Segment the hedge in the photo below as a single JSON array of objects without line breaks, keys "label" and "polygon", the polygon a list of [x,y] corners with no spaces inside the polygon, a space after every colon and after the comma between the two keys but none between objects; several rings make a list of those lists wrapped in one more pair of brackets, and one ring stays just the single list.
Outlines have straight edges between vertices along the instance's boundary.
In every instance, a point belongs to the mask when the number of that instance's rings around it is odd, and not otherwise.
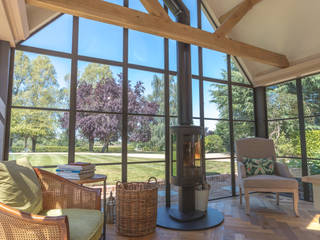
[{"label": "hedge", "polygon": [[[36,148],[36,152],[68,152],[68,146],[37,146]],[[121,153],[121,147],[117,146],[109,146],[109,153]],[[14,146],[11,148],[11,152],[17,153],[22,152],[24,152],[24,147],[22,146]],[[88,147],[86,146],[81,146],[79,147],[75,147],[75,151],[78,152],[88,152]],[[92,152],[101,153],[102,147],[103,146],[96,146],[98,147],[94,147],[94,151]],[[29,149],[29,153],[31,150],[32,149]]]}]

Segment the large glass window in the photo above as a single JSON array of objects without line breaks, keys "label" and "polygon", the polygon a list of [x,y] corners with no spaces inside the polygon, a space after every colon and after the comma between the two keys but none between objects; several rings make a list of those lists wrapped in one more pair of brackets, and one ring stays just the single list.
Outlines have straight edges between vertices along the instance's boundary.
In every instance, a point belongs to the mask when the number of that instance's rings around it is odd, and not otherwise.
[{"label": "large glass window", "polygon": [[[74,16],[63,15],[23,43],[22,46],[32,46],[26,51],[22,51],[23,47],[19,46],[15,52],[14,73],[12,96],[10,138],[10,160],[26,156],[34,166],[45,166],[53,173],[56,165],[75,161],[96,163],[96,172],[108,175],[108,184],[114,185],[117,180],[145,181],[152,176],[157,177],[160,182],[164,182],[165,170],[166,142],[166,117],[170,117],[170,126],[178,125],[177,52],[177,42],[169,39],[168,48],[163,38],[134,30],[128,30],[128,38],[123,28],[105,23],[79,18],[79,37],[72,37]],[[193,125],[204,127],[205,157],[207,161],[207,176],[212,188],[211,197],[229,196],[231,192],[230,142],[231,142],[229,111],[229,84],[233,85],[233,106],[236,120],[245,120],[250,122],[239,121],[239,125],[235,125],[236,136],[251,136],[254,129],[252,114],[254,105],[248,104],[244,109],[240,99],[244,93],[247,101],[252,103],[252,89],[239,87],[234,82],[240,83],[241,73],[237,68],[232,69],[232,84],[228,79],[226,54],[191,45],[192,80],[192,93]],[[191,10],[191,27],[198,27],[198,1],[184,0],[185,5]],[[201,12],[202,28],[210,32],[214,31],[210,21]],[[146,12],[140,1],[129,0],[129,8]],[[127,164],[126,180],[122,178],[122,164]],[[78,38],[78,52],[72,56],[72,46],[76,47]],[[123,5],[124,1],[104,0],[108,2]],[[177,197],[177,188],[173,188],[173,198]],[[169,101],[168,112],[165,102]],[[76,137],[69,138],[69,132]],[[164,196],[160,188],[159,195]],[[202,61],[198,60],[202,54]]]}]

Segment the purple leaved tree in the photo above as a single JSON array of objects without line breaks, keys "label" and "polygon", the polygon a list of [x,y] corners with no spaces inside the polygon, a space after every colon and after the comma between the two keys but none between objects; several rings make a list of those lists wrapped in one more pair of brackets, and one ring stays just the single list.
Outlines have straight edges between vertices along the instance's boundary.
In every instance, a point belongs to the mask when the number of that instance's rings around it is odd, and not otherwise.
[{"label": "purple leaved tree", "polygon": [[[93,152],[95,141],[98,141],[103,145],[102,152],[108,152],[110,143],[119,140],[121,135],[121,122],[122,116],[120,113],[122,112],[122,76],[120,73],[118,81],[111,77],[100,79],[98,83],[94,84],[82,80],[78,85],[77,92],[77,110],[84,110],[76,114],[76,128],[82,137],[88,140],[89,144],[89,151]],[[128,86],[128,113],[141,113],[153,115],[157,113],[159,106],[157,103],[147,100],[143,94],[145,90],[142,83],[138,82],[134,87]],[[150,125],[153,121],[153,117],[146,117],[132,116],[128,124],[128,135],[129,141],[140,142],[146,142],[150,140],[151,136],[151,132]],[[68,127],[69,115],[66,113],[60,120],[63,127]],[[83,112],[85,111],[107,112],[118,113],[120,114],[93,113]]]}]

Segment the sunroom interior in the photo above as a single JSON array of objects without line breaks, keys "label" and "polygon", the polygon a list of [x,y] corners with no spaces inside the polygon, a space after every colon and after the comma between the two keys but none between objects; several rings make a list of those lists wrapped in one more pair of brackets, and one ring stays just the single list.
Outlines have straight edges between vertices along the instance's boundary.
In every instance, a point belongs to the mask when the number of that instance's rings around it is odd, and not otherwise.
[{"label": "sunroom interior", "polygon": [[[179,149],[173,149],[172,127],[186,123],[201,129],[199,140],[202,177],[203,182],[210,186],[208,194],[208,207],[218,211],[222,218],[219,223],[201,230],[190,225],[198,220],[182,222],[179,228],[158,225],[152,233],[137,239],[320,239],[320,47],[319,43],[320,29],[315,26],[318,19],[319,1],[277,0],[99,0],[0,0],[0,152],[4,166],[11,161],[27,160],[35,170],[56,174],[58,166],[78,162],[94,164],[96,173],[107,176],[104,190],[101,182],[87,184],[87,188],[102,189],[108,201],[111,192],[117,198],[117,183],[146,182],[151,176],[157,179],[157,197],[158,217],[161,209],[183,204],[187,196],[182,187],[172,181],[175,169],[172,157]],[[237,153],[237,142],[244,139],[270,139],[273,143],[277,162],[282,163],[298,186],[298,214],[292,208],[293,197],[292,193],[264,190],[250,192],[250,213],[247,205],[240,202],[244,195],[239,174],[243,170]],[[0,189],[0,239],[79,239],[68,230],[61,236],[38,235],[28,228],[24,229],[32,238],[13,233],[26,226],[18,225],[6,231],[6,213]],[[104,233],[87,239],[131,239],[120,233],[115,215],[115,224],[105,224]],[[5,168],[0,166],[0,187],[6,182],[1,176]],[[107,210],[101,197],[101,206],[105,215]],[[205,217],[216,218],[209,211]],[[31,214],[28,218],[37,218]],[[249,149],[255,146],[248,144]]]}]

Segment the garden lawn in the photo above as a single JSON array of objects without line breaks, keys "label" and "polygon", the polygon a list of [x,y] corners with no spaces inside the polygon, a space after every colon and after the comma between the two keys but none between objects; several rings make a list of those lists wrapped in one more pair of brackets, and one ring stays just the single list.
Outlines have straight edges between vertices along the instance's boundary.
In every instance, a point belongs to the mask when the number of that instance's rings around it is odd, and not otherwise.
[{"label": "garden lawn", "polygon": [[[142,161],[164,161],[160,158],[150,158],[147,153],[142,157],[128,157],[128,181],[147,181],[149,177],[154,176],[160,181],[163,181],[165,177],[165,162],[157,163],[138,163]],[[76,154],[76,161],[86,162],[90,162],[94,164],[101,163],[113,163],[119,165],[114,165],[96,166],[96,173],[108,175],[108,184],[115,184],[116,181],[121,181],[121,156],[115,156],[107,154],[78,153],[80,154]],[[45,166],[63,164],[67,164],[68,154],[66,153],[19,153],[15,154],[10,154],[10,160],[13,160],[25,157],[30,161],[33,166]],[[230,173],[230,161],[206,161],[207,175],[223,174]],[[55,168],[46,168],[47,171],[55,172]]]}]

